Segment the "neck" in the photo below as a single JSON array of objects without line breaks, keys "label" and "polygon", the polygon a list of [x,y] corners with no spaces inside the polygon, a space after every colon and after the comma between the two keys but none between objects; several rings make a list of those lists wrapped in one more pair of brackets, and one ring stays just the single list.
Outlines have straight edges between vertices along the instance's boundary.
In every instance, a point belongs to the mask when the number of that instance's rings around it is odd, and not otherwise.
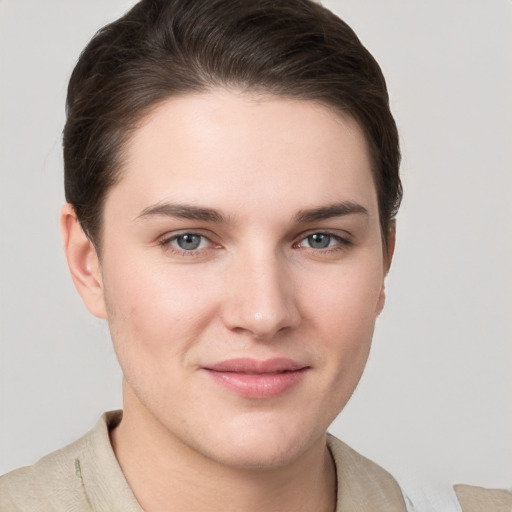
[{"label": "neck", "polygon": [[145,512],[163,511],[192,512],[208,510],[212,512],[257,511],[275,512],[296,511],[334,512],[336,499],[336,475],[334,464],[327,448],[325,435],[294,461],[283,466],[268,468],[244,468],[228,466],[206,457],[187,446],[169,432],[146,410],[134,410],[126,400],[122,423],[110,433],[113,448],[122,470],[135,496]]}]

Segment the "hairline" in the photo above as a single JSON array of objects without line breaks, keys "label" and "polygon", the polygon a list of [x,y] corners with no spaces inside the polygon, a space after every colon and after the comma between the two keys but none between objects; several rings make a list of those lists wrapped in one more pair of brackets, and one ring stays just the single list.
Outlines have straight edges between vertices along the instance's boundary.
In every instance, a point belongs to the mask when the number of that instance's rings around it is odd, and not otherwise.
[{"label": "hairline", "polygon": [[[284,99],[312,103],[327,109],[337,116],[354,121],[363,135],[369,160],[372,179],[377,197],[379,219],[383,248],[387,249],[387,237],[395,218],[382,219],[379,197],[379,186],[377,182],[378,170],[378,150],[374,147],[374,143],[363,122],[348,108],[323,98],[317,97],[313,94],[309,96],[305,93],[287,93],[276,87],[267,87],[259,85],[239,84],[234,82],[224,83],[210,79],[208,84],[206,80],[202,87],[197,86],[175,91],[170,91],[165,95],[149,103],[134,113],[131,125],[126,126],[119,139],[119,149],[114,156],[111,171],[112,180],[102,191],[100,206],[98,210],[98,222],[96,232],[93,236],[82,226],[83,231],[93,244],[99,257],[103,243],[104,208],[110,192],[122,180],[123,168],[127,161],[126,154],[129,146],[135,135],[151,117],[153,113],[165,103],[174,99],[209,94],[216,91],[221,91],[244,96],[251,96],[265,100]],[[388,228],[387,233],[383,232],[386,224]]]}]

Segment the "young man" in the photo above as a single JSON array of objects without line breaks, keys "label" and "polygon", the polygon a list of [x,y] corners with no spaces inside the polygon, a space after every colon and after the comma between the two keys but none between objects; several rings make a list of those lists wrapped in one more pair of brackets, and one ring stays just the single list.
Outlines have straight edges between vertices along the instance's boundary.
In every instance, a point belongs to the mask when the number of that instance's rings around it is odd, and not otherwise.
[{"label": "young man", "polygon": [[[315,3],[304,0],[255,1],[143,0],[122,18],[100,31],[82,54],[69,84],[67,123],[64,132],[66,203],[61,216],[65,249],[73,280],[89,312],[108,322],[123,375],[123,412],[107,413],[94,430],[76,443],[0,480],[0,510],[245,511],[362,511],[410,509],[394,477],[326,433],[328,426],[347,403],[361,376],[369,351],[375,321],[384,304],[384,281],[394,250],[394,218],[400,202],[398,134],[389,109],[385,83],[378,65],[346,24]],[[460,487],[456,494],[465,510],[497,510],[511,501],[508,494]]]}]

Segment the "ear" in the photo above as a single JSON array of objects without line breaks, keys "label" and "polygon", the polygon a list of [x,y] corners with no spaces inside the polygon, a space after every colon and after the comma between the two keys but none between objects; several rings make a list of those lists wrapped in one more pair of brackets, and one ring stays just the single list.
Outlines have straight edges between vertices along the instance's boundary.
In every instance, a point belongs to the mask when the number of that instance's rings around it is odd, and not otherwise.
[{"label": "ear", "polygon": [[386,264],[385,270],[386,274],[388,273],[391,265],[395,248],[396,238],[396,221],[392,220],[390,223],[386,239],[387,241],[387,247],[384,255],[385,259],[384,263]]},{"label": "ear", "polygon": [[384,307],[385,301],[385,278],[390,268],[394,252],[396,240],[396,223],[393,219],[390,224],[386,238],[387,244],[385,248],[383,260],[384,267],[383,271],[383,275],[382,286],[380,292],[377,308],[377,314],[379,315],[382,311]]},{"label": "ear", "polygon": [[75,286],[88,310],[96,317],[105,319],[107,317],[104,296],[100,262],[94,245],[85,234],[78,220],[74,208],[67,202],[62,208],[60,217],[62,238],[69,269]]}]

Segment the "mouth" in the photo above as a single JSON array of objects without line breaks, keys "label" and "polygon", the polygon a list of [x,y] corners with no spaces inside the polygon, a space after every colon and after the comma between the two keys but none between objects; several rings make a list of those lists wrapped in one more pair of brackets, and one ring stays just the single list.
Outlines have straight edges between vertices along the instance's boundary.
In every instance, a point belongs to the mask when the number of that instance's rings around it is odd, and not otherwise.
[{"label": "mouth", "polygon": [[290,390],[300,383],[310,367],[287,358],[276,358],[263,361],[246,358],[233,359],[213,364],[202,368],[215,382],[230,391],[235,393],[244,398],[261,399],[276,397]]}]

